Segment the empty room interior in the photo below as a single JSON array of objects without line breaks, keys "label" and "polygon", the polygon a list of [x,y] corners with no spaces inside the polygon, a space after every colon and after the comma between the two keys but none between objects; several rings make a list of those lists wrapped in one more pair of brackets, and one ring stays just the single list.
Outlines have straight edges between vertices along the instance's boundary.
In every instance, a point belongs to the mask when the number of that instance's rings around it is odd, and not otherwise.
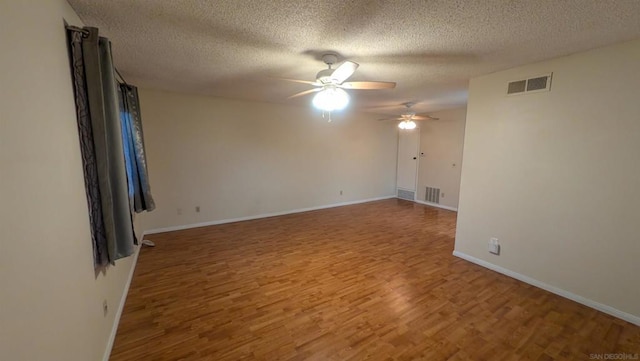
[{"label": "empty room interior", "polygon": [[635,0],[267,1],[244,0],[182,1],[4,0],[0,2],[0,160],[1,197],[0,258],[0,361],[334,360],[640,360],[640,1]]}]

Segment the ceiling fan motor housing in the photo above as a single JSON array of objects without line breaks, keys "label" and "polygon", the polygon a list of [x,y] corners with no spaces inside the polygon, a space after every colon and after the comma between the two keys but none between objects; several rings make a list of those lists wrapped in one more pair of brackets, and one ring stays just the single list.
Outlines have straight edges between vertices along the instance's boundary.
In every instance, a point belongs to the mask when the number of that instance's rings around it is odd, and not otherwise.
[{"label": "ceiling fan motor housing", "polygon": [[328,69],[321,70],[316,76],[317,81],[323,84],[331,83],[336,82],[331,77],[331,76],[335,70],[332,69],[332,65],[336,64],[338,60],[337,55],[329,53],[323,55],[322,58],[323,62],[328,65]]},{"label": "ceiling fan motor housing", "polygon": [[411,119],[415,116],[415,112],[411,109],[411,107],[416,104],[413,102],[406,102],[404,104],[407,109],[406,110],[401,116],[402,118],[410,120]]},{"label": "ceiling fan motor housing", "polygon": [[332,69],[324,69],[317,73],[316,77],[317,81],[323,84],[330,83],[332,82],[331,74],[332,75],[334,70]]}]

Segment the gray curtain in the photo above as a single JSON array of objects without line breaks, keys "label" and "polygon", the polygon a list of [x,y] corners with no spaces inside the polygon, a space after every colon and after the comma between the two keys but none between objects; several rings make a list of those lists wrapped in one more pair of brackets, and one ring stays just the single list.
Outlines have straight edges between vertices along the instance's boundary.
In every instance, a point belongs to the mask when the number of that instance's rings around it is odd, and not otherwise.
[{"label": "gray curtain", "polygon": [[120,116],[120,105],[112,60],[110,43],[108,39],[98,36],[98,28],[88,28],[81,29],[70,29],[69,33],[73,80],[77,107],[77,117],[83,162],[94,250],[94,262],[96,266],[103,266],[116,260],[133,254],[134,246],[137,242],[133,229],[132,216],[129,203],[129,195]]},{"label": "gray curtain", "polygon": [[91,122],[89,116],[88,102],[87,98],[84,63],[82,57],[82,41],[83,33],[79,31],[68,31],[72,66],[72,74],[75,97],[77,121],[83,167],[86,194],[88,205],[93,250],[94,266],[106,265],[109,261],[105,228],[102,213],[102,205],[100,199],[100,192],[98,184],[97,164],[94,146],[93,133]]},{"label": "gray curtain", "polygon": [[149,184],[145,153],[144,140],[138,94],[136,87],[128,84],[120,84],[118,89],[120,97],[121,120],[122,124],[123,140],[128,179],[129,193],[129,199],[131,210],[137,213],[144,211],[151,211],[156,208],[152,197]]}]

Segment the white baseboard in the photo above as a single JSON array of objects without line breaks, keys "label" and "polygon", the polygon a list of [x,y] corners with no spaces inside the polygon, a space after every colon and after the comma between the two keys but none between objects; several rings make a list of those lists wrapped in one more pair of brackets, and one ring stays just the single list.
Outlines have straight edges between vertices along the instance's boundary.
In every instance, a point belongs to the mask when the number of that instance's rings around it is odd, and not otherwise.
[{"label": "white baseboard", "polygon": [[457,212],[458,210],[457,208],[443,205],[434,203],[417,200],[414,200],[414,202],[425,205],[439,208],[443,209]]},{"label": "white baseboard", "polygon": [[460,258],[497,272],[550,292],[563,297],[597,310],[618,318],[636,325],[640,326],[640,317],[619,310],[607,305],[588,299],[584,297],[559,288],[521,274],[466,254],[462,252],[454,250],[453,255]]},{"label": "white baseboard", "polygon": [[354,201],[344,202],[320,206],[296,209],[279,212],[267,213],[243,217],[211,221],[191,224],[159,228],[149,230],[144,232],[147,234],[153,234],[202,227],[237,222],[284,215],[331,208],[356,204],[369,202],[387,199],[396,198],[395,194],[390,196],[387,196],[367,199]]},{"label": "white baseboard", "polygon": [[125,305],[128,293],[133,277],[136,266],[137,265],[138,257],[142,247],[141,243],[136,248],[135,252],[133,256],[133,260],[126,284],[125,284],[123,293],[115,315],[114,321],[105,352],[104,354],[103,361],[109,361],[110,356],[114,343],[122,313]]}]

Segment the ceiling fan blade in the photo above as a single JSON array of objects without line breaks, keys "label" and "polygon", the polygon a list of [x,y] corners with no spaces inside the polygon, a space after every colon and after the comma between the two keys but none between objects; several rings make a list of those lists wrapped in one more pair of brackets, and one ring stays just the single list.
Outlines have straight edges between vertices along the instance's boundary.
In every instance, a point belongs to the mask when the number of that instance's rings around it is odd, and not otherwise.
[{"label": "ceiling fan blade", "polygon": [[367,81],[356,81],[354,82],[348,82],[341,84],[341,87],[348,89],[361,89],[366,90],[385,89],[389,89],[397,87],[395,82],[389,82]]},{"label": "ceiling fan blade", "polygon": [[376,120],[381,121],[385,121],[394,120],[392,121],[401,120],[405,120],[402,118],[381,118]]},{"label": "ceiling fan blade", "polygon": [[412,119],[417,120],[439,120],[439,118],[437,118],[427,115],[414,115],[412,118]]},{"label": "ceiling fan blade", "polygon": [[392,109],[396,109],[400,107],[397,105],[382,105],[384,106],[379,106],[367,107],[363,108],[364,111],[373,112],[382,111],[386,111]]},{"label": "ceiling fan blade", "polygon": [[347,79],[354,73],[357,68],[358,68],[359,64],[349,61],[344,61],[341,65],[336,68],[331,75],[331,79],[335,80],[339,84],[343,83]]},{"label": "ceiling fan blade", "polygon": [[314,88],[312,89],[300,92],[288,97],[287,99],[289,99],[305,95],[316,92],[317,92],[323,89],[321,88]]},{"label": "ceiling fan blade", "polygon": [[277,79],[291,82],[295,82],[299,83],[308,84],[316,86],[321,86],[323,85],[317,82],[302,80],[286,78],[275,78]]}]

